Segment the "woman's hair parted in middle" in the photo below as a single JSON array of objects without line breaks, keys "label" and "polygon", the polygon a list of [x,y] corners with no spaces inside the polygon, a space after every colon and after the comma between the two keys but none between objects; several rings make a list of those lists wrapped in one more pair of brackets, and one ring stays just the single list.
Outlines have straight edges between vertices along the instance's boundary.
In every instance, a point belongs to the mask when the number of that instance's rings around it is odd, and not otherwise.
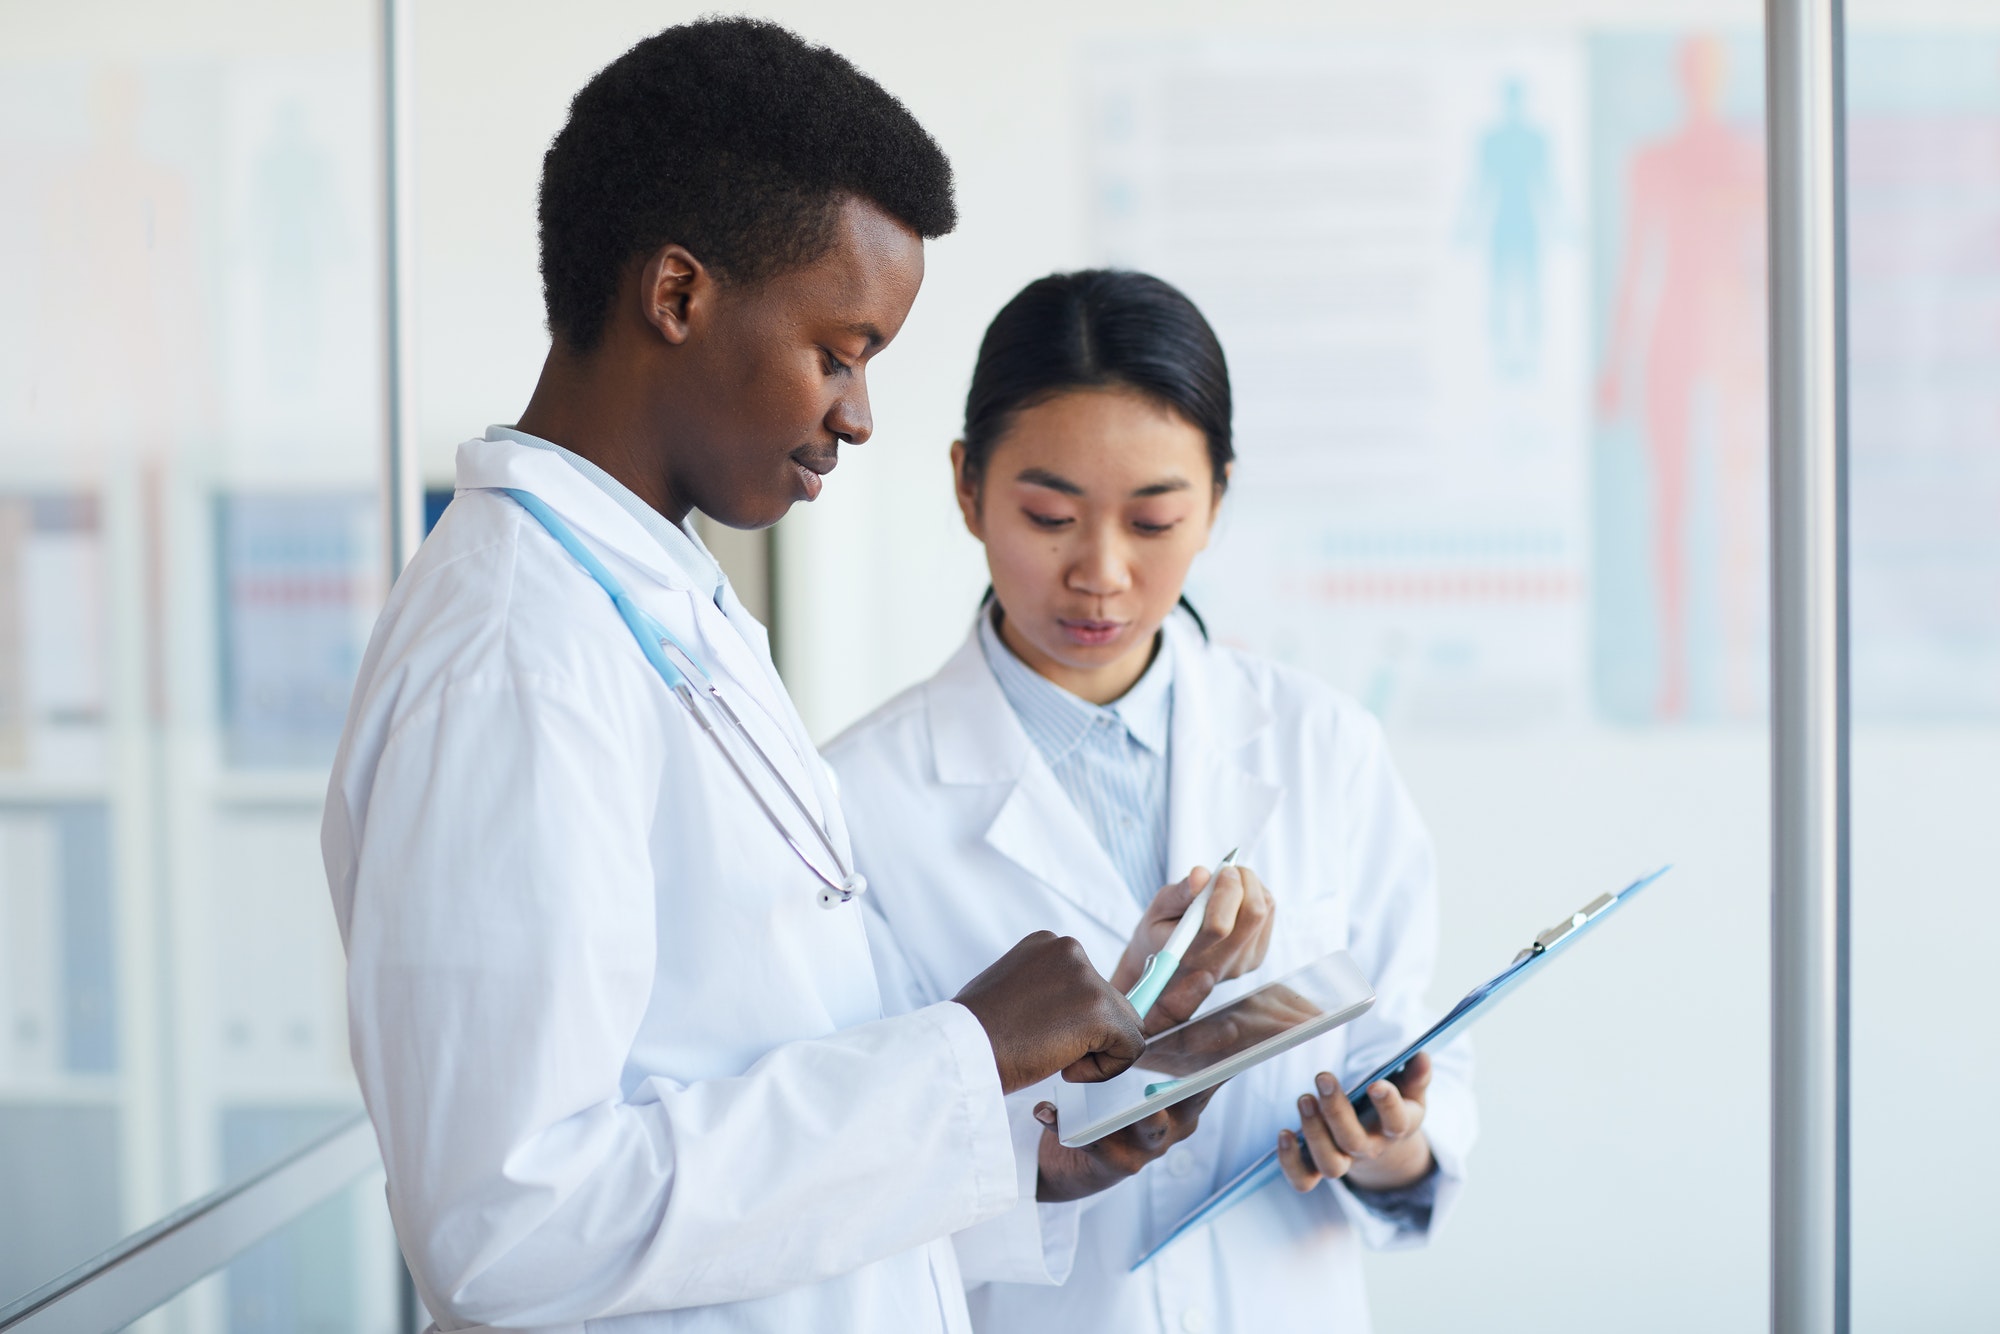
[{"label": "woman's hair parted in middle", "polygon": [[1231,390],[1223,350],[1208,323],[1192,302],[1173,285],[1145,273],[1094,268],[1044,277],[1029,284],[994,317],[981,343],[968,395],[962,436],[967,480],[981,483],[991,454],[1017,413],[1072,389],[1128,387],[1178,414],[1205,434],[1214,481],[1219,488],[1233,459]]}]

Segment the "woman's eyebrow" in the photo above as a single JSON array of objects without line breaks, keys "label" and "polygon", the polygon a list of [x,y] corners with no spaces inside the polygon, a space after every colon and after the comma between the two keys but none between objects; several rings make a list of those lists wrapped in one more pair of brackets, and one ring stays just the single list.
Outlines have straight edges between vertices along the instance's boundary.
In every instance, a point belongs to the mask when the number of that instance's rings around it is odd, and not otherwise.
[{"label": "woman's eyebrow", "polygon": [[1083,488],[1071,481],[1046,469],[1038,467],[1030,467],[1017,474],[1017,482],[1052,490],[1065,495],[1080,496],[1084,494]]},{"label": "woman's eyebrow", "polygon": [[1137,488],[1130,493],[1132,498],[1144,498],[1173,493],[1189,489],[1191,484],[1187,479],[1179,477],[1165,479]]}]

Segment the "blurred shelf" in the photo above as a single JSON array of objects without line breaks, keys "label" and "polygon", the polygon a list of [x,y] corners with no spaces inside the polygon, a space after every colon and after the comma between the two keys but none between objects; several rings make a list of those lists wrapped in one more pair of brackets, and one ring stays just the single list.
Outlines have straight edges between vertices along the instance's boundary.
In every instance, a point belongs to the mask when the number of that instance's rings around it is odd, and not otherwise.
[{"label": "blurred shelf", "polygon": [[317,808],[324,803],[328,782],[326,769],[270,769],[266,770],[224,770],[214,774],[212,794],[218,804],[238,806],[276,806]]},{"label": "blurred shelf", "polygon": [[255,1081],[220,1081],[209,1091],[209,1100],[217,1111],[244,1109],[299,1109],[303,1110],[350,1109],[358,1112],[365,1108],[355,1082],[327,1078],[309,1081],[259,1083]]},{"label": "blurred shelf", "polygon": [[56,1076],[16,1080],[0,1079],[0,1107],[19,1106],[60,1106],[64,1105],[117,1106],[125,1095],[122,1079],[116,1076]]},{"label": "blurred shelf", "polygon": [[38,774],[30,770],[0,771],[0,804],[36,804],[108,801],[111,795],[111,785],[107,779],[100,777],[76,777]]}]

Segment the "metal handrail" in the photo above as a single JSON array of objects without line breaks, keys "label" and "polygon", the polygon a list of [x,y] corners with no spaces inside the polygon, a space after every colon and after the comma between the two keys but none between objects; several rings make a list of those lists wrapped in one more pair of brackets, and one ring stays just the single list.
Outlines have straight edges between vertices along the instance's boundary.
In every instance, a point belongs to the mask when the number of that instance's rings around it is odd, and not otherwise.
[{"label": "metal handrail", "polygon": [[367,1115],[361,1113],[264,1171],[185,1206],[76,1268],[0,1310],[0,1334],[103,1334],[124,1328],[380,1165],[379,1150]]}]

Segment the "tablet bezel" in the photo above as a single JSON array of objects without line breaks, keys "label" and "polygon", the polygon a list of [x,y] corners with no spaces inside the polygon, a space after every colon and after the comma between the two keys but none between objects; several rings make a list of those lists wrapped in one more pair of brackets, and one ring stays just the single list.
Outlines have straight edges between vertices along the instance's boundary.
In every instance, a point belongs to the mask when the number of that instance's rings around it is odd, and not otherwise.
[{"label": "tablet bezel", "polygon": [[[1330,966],[1335,972],[1334,989],[1354,995],[1315,1016],[1179,1080],[1171,1087],[1075,1129],[1068,1128],[1072,1122],[1089,1115],[1089,1090],[1097,1085],[1057,1081],[1056,1094],[1060,1143],[1078,1149],[1213,1087],[1239,1073],[1348,1022],[1369,1010],[1377,999],[1373,987],[1346,950],[1336,950],[1303,967],[1246,992],[1223,1005],[1199,1012],[1185,1023],[1163,1031],[1149,1040],[1149,1047],[1190,1025],[1208,1019],[1275,986],[1291,986],[1298,991],[1297,979]],[[1327,1003],[1328,996],[1306,993],[1315,1004]]]}]

